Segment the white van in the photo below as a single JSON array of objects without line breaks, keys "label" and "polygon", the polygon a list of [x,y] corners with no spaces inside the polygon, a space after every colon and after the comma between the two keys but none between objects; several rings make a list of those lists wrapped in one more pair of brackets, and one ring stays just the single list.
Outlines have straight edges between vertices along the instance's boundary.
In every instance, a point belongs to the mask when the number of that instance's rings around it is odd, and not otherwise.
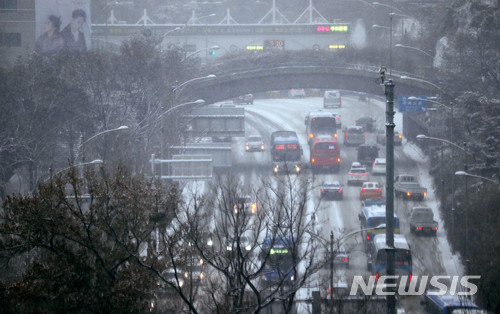
[{"label": "white van", "polygon": [[326,90],[324,94],[323,104],[324,108],[335,108],[333,107],[340,108],[341,106],[341,95],[339,90]]}]

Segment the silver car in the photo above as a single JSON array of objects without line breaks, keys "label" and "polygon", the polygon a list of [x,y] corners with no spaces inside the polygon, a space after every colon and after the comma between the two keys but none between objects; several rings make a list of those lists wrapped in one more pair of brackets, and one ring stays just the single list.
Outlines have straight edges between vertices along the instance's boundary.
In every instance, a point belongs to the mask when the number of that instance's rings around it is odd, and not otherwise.
[{"label": "silver car", "polygon": [[257,135],[250,135],[252,136],[248,136],[246,141],[245,148],[247,152],[256,151],[264,151],[265,147],[264,143],[261,136]]}]

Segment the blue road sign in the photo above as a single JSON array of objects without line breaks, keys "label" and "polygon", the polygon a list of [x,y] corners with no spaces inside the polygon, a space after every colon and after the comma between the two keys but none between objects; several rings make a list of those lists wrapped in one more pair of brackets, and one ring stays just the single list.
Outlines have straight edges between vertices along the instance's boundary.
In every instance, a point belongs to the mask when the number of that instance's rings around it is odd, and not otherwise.
[{"label": "blue road sign", "polygon": [[425,112],[427,109],[427,96],[421,95],[417,95],[415,96],[399,96],[398,98],[398,102],[399,112],[403,113],[412,112]]}]

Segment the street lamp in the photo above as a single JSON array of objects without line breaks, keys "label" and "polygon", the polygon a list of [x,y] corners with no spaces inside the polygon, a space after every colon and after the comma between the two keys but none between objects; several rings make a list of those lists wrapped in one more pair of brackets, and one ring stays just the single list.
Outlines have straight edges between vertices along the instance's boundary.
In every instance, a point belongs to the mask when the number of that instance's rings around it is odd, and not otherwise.
[{"label": "street lamp", "polygon": [[427,136],[422,134],[420,134],[415,137],[418,139],[427,139],[439,141],[446,143],[457,148],[461,150],[466,154],[468,153],[466,149],[466,148],[459,146],[459,145],[448,140],[434,137]]},{"label": "street lamp", "polygon": [[460,176],[466,176],[478,178],[491,182],[499,186],[500,186],[500,182],[498,182],[492,179],[485,177],[468,173],[469,172],[462,171],[459,171],[455,172],[455,175]]},{"label": "street lamp", "polygon": [[181,59],[180,63],[184,62],[187,59],[199,53],[200,52],[207,50],[217,50],[221,48],[217,45],[214,45],[214,46],[203,48],[191,53],[187,55],[182,59]]},{"label": "street lamp", "polygon": [[371,28],[375,28],[386,29],[391,29],[391,27],[383,26],[375,24],[371,26]]},{"label": "street lamp", "polygon": [[96,159],[89,162],[84,162],[74,165],[70,166],[58,171],[54,174],[52,174],[52,170],[50,168],[50,173],[49,178],[42,182],[48,182],[46,181],[51,180],[54,175],[57,175],[69,169],[73,168],[87,165],[92,164],[101,164],[104,162],[100,159]]},{"label": "street lamp", "polygon": [[408,49],[412,49],[420,52],[433,59],[434,61],[434,57],[428,53],[418,48],[404,45],[400,44],[396,44],[395,47],[405,48]]},{"label": "street lamp", "polygon": [[88,143],[99,136],[100,136],[107,133],[117,131],[128,130],[129,128],[128,126],[124,125],[121,126],[113,129],[109,129],[98,133],[92,136],[86,140],[84,142],[84,137],[83,132],[81,133],[80,138],[79,153],[80,153],[82,158],[82,162],[85,162],[84,147],[84,145]]},{"label": "street lamp", "polygon": [[408,80],[412,80],[428,84],[428,85],[432,86],[440,91],[444,93],[444,90],[442,88],[435,84],[426,80],[418,78],[411,77],[403,75],[399,77],[401,78],[400,79]]},{"label": "street lamp", "polygon": [[377,2],[372,2],[373,5],[375,5],[387,7],[391,9],[392,10],[398,11],[400,13],[404,13],[401,10],[395,7],[390,5]]},{"label": "street lamp", "polygon": [[[159,120],[160,120],[161,124],[160,128],[161,132],[160,151],[160,155],[162,160],[164,160],[164,128],[163,123],[164,117],[166,117],[175,110],[181,107],[191,105],[201,105],[205,104],[205,100],[201,99],[198,99],[198,100],[177,105],[172,107],[161,113],[157,119],[156,118],[155,122]],[[160,179],[163,175],[163,166],[164,165],[160,164]],[[188,82],[183,83],[184,84]]]},{"label": "street lamp", "polygon": [[[450,145],[463,151],[464,153],[464,169],[463,173],[466,173],[468,166],[467,158],[467,154],[471,154],[466,150],[466,142],[463,147],[462,147],[450,141],[444,139],[427,136],[420,134],[415,137],[418,139],[427,139],[439,141]],[[468,213],[465,209],[465,254],[467,269],[467,273],[469,269],[468,248]],[[454,230],[454,186],[452,186],[452,230]],[[465,186],[465,191],[466,205],[468,208],[468,190],[467,177],[466,175]],[[463,175],[460,170],[458,175]],[[457,175],[457,172],[454,173]],[[452,178],[453,181],[453,175]]]}]

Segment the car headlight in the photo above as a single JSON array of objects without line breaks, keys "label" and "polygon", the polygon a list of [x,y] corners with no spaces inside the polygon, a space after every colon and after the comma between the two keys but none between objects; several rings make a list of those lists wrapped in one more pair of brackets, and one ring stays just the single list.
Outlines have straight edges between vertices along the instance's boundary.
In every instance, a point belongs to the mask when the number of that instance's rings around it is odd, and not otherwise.
[{"label": "car headlight", "polygon": [[295,165],[296,172],[299,173],[301,169],[299,165]]},{"label": "car headlight", "polygon": [[277,173],[279,169],[279,167],[280,166],[276,165],[273,170],[275,174],[276,173]]},{"label": "car headlight", "polygon": [[248,245],[245,247],[246,251],[250,251],[251,249],[251,245]]}]

